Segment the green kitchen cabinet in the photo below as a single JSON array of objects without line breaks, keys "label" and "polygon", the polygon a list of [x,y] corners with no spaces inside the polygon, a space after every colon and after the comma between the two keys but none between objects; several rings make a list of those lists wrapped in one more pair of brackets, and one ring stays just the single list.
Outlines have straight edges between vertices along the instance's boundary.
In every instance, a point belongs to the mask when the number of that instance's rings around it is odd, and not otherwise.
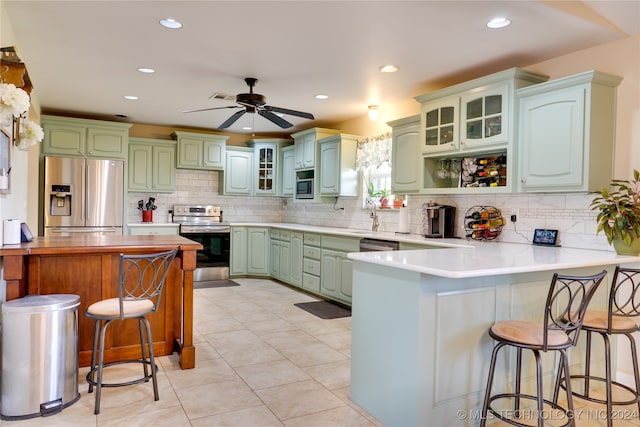
[{"label": "green kitchen cabinet", "polygon": [[[420,151],[423,157],[421,166],[422,178],[420,193],[429,194],[466,194],[489,193],[509,193],[515,189],[518,122],[516,90],[548,81],[548,76],[537,74],[517,67],[506,70],[455,85],[414,98],[421,103],[419,138]],[[489,157],[498,160],[500,179],[491,185],[462,186],[460,183],[462,159],[475,159]]]},{"label": "green kitchen cabinet", "polygon": [[303,264],[302,287],[307,290],[316,293],[320,293],[320,278],[321,270],[320,265],[321,261],[321,235],[313,233],[303,233]]},{"label": "green kitchen cabinet", "polygon": [[175,131],[172,135],[177,142],[177,169],[184,169],[222,170],[225,166],[225,160],[226,142],[229,137],[222,135],[204,134],[179,131]]},{"label": "green kitchen cabinet", "polygon": [[230,276],[247,275],[247,227],[237,227],[231,227],[230,242]]},{"label": "green kitchen cabinet", "polygon": [[321,268],[320,281],[320,294],[347,304],[351,304],[352,294],[352,287],[353,261],[346,256],[350,252],[359,252],[359,239],[347,237],[328,235],[323,235],[322,239],[320,264]]},{"label": "green kitchen cabinet", "polygon": [[176,189],[176,145],[175,141],[140,138],[130,138],[129,145],[128,168],[128,190],[142,192],[174,192]]},{"label": "green kitchen cabinet", "polygon": [[269,255],[270,244],[268,227],[253,227],[235,226],[231,228],[230,267],[230,276],[244,275],[259,276],[268,276],[270,272]]},{"label": "green kitchen cabinet", "polygon": [[392,129],[391,189],[391,193],[399,195],[419,192],[422,186],[422,162],[420,150],[420,116],[418,115],[393,121],[387,123]]},{"label": "green kitchen cabinet", "polygon": [[40,120],[44,133],[44,138],[42,142],[42,154],[49,155],[114,159],[126,159],[128,154],[129,129],[132,124],[113,122],[43,115]]},{"label": "green kitchen cabinet", "polygon": [[303,234],[298,232],[275,228],[271,228],[270,233],[270,273],[271,277],[289,284],[300,287],[302,286],[302,276],[303,268],[302,264],[303,252]]},{"label": "green kitchen cabinet", "polygon": [[281,186],[280,195],[284,197],[293,197],[295,189],[295,169],[294,165],[295,161],[295,146],[291,146],[283,147],[281,151],[280,164],[282,165],[280,174],[281,178]]},{"label": "green kitchen cabinet", "polygon": [[519,168],[519,190],[526,192],[592,192],[608,186],[612,177],[615,134],[616,89],[622,78],[596,71],[590,71],[518,90],[520,107]]},{"label": "green kitchen cabinet", "polygon": [[279,238],[276,247],[272,244],[272,249],[270,256],[276,255],[277,259],[276,278],[286,283],[290,283],[291,273],[291,232],[287,230],[279,230]]},{"label": "green kitchen cabinet", "polygon": [[295,133],[290,136],[294,139],[295,151],[295,157],[294,166],[296,170],[305,169],[314,169],[316,166],[316,162],[317,140],[340,133],[339,131],[321,128],[312,128]]},{"label": "green kitchen cabinet", "polygon": [[252,275],[269,276],[269,228],[265,227],[248,227],[247,232],[247,274]]},{"label": "green kitchen cabinet", "polygon": [[281,157],[280,151],[283,147],[291,145],[292,141],[287,139],[269,138],[264,138],[260,139],[252,139],[246,143],[253,148],[254,152],[253,181],[253,195],[259,195],[275,196],[280,195],[280,186],[279,184],[282,166],[279,161]]},{"label": "green kitchen cabinet", "polygon": [[303,259],[304,235],[300,232],[295,232],[291,231],[290,248],[290,258],[289,267],[290,265],[289,283],[298,287],[302,286],[303,278]]},{"label": "green kitchen cabinet", "polygon": [[356,168],[356,153],[358,136],[343,134],[338,134],[318,140],[319,150],[319,192],[320,196],[347,196],[354,197],[358,196],[358,172]]},{"label": "green kitchen cabinet", "polygon": [[226,160],[223,181],[224,195],[241,195],[246,196],[253,195],[253,167],[254,169],[253,157],[254,153],[252,148],[242,147],[227,147],[226,154]]}]

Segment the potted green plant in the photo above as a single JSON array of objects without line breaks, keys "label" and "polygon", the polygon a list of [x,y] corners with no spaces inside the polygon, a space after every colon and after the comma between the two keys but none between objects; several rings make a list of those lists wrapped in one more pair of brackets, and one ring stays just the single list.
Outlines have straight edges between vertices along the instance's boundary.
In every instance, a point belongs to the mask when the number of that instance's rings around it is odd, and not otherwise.
[{"label": "potted green plant", "polygon": [[634,170],[633,179],[629,180],[611,180],[610,189],[603,188],[591,203],[590,208],[598,211],[597,218],[597,232],[604,232],[609,243],[613,245],[617,253],[621,255],[640,255],[640,170]]}]

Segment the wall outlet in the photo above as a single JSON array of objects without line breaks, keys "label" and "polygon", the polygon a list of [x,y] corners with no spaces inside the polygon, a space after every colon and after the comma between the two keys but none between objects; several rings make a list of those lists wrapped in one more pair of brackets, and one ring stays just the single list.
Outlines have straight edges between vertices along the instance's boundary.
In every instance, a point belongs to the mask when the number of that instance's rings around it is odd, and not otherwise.
[{"label": "wall outlet", "polygon": [[517,208],[513,208],[511,209],[510,210],[510,221],[514,223],[517,221],[517,217],[519,216],[519,209]]}]

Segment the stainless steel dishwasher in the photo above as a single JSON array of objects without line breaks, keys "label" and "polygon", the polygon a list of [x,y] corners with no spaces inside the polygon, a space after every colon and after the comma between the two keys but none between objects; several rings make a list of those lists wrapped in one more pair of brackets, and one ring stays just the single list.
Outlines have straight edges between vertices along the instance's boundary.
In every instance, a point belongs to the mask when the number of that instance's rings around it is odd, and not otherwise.
[{"label": "stainless steel dishwasher", "polygon": [[381,251],[388,251],[399,250],[399,242],[385,240],[364,238],[360,240],[360,244],[359,246],[360,252]]}]

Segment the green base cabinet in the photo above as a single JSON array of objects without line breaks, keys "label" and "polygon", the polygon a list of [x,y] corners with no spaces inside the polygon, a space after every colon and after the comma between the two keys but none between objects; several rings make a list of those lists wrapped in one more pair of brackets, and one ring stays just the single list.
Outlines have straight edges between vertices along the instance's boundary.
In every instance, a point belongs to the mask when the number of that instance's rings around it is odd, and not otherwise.
[{"label": "green base cabinet", "polygon": [[352,297],[352,287],[353,261],[347,258],[348,252],[359,252],[359,239],[339,236],[327,235],[322,235],[321,255],[320,294],[327,297],[350,305]]},{"label": "green base cabinet", "polygon": [[240,227],[231,227],[230,268],[230,275],[233,276],[241,275],[268,276],[270,272],[269,255],[270,244],[268,227]]},{"label": "green base cabinet", "polygon": [[40,120],[45,134],[42,144],[42,154],[49,155],[99,158],[112,159],[126,159],[128,154],[129,129],[132,124],[113,122],[43,115]]},{"label": "green base cabinet", "polygon": [[128,168],[128,190],[142,192],[174,192],[176,189],[176,165],[175,161],[176,143],[173,141],[139,138],[130,138],[129,145]]},{"label": "green base cabinet", "polygon": [[298,232],[294,232],[287,230],[272,228],[270,231],[270,273],[271,277],[289,284],[300,287],[302,286],[303,262],[303,234]]}]

